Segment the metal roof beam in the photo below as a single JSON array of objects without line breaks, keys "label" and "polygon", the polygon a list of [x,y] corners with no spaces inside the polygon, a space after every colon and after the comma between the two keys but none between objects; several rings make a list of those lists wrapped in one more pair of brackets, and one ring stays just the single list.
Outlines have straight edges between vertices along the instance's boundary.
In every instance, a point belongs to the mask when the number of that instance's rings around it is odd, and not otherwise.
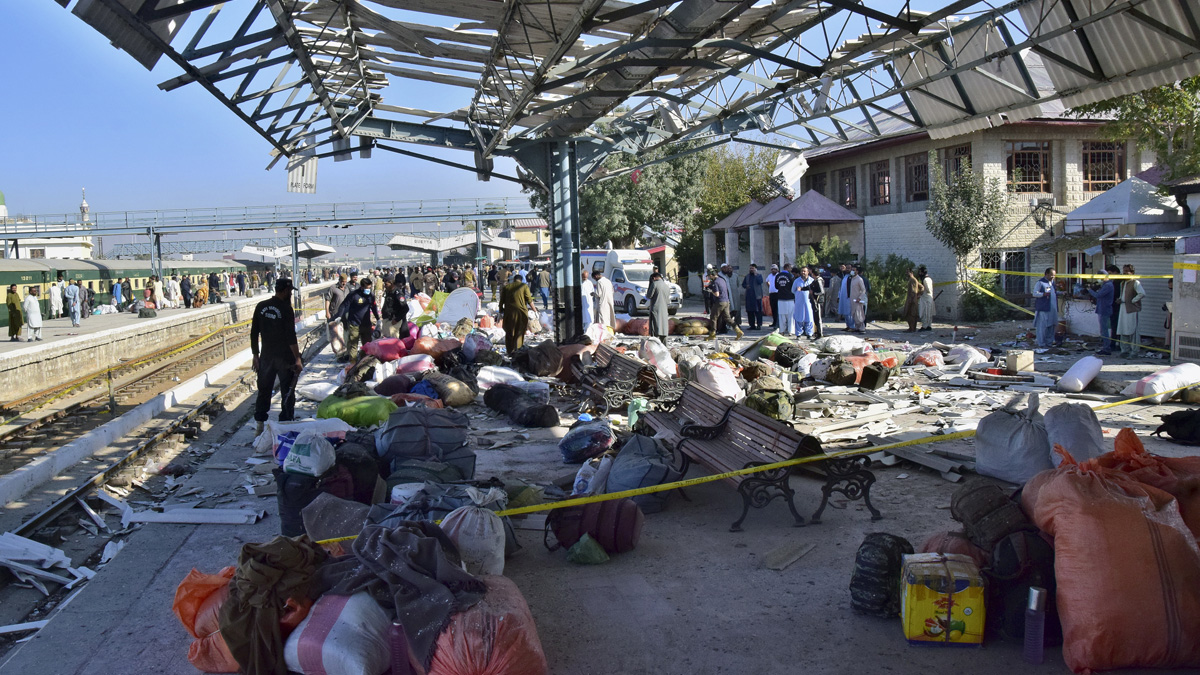
[{"label": "metal roof beam", "polygon": [[317,98],[328,115],[339,136],[346,137],[348,133],[334,107],[329,93],[293,22],[290,10],[284,7],[282,0],[262,0],[270,11],[306,76]]}]

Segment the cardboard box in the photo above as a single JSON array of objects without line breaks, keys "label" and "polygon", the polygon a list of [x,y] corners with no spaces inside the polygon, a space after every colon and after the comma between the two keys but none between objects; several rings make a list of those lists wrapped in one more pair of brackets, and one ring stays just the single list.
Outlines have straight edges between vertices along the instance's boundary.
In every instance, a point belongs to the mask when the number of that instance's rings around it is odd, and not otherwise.
[{"label": "cardboard box", "polygon": [[1010,375],[1021,372],[1035,372],[1034,352],[1030,350],[1014,350],[1006,353],[1006,369]]},{"label": "cardboard box", "polygon": [[904,556],[902,575],[902,607],[901,614],[905,638],[913,644],[960,646],[977,646],[982,644],[985,626],[984,580],[977,566],[968,556],[957,554],[924,553]]}]

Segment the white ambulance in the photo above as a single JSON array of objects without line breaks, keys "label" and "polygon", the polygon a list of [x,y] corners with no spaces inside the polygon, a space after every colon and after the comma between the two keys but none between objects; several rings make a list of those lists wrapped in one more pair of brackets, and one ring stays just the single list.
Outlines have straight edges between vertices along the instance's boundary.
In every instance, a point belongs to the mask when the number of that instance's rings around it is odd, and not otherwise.
[{"label": "white ambulance", "polygon": [[[654,266],[648,251],[633,249],[583,250],[580,255],[583,267],[589,273],[598,270],[612,282],[614,289],[614,304],[617,312],[624,311],[632,316],[638,312],[648,311],[649,303],[647,296],[650,276]],[[682,303],[682,290],[678,285],[668,282],[670,293],[668,302],[669,314],[675,315]]]}]

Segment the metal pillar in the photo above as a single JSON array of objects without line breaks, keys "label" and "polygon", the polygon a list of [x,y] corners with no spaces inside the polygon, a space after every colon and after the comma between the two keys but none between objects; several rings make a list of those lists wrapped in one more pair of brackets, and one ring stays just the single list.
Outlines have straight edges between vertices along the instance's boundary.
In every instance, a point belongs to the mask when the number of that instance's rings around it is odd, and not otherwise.
[{"label": "metal pillar", "polygon": [[552,263],[555,282],[554,295],[555,300],[554,315],[556,341],[561,343],[582,332],[580,258],[580,242],[578,188],[578,171],[575,142],[571,141],[552,141],[546,143],[546,183],[548,187],[552,234]]},{"label": "metal pillar", "polygon": [[153,274],[161,278],[161,235],[155,232],[152,227],[147,230],[151,240],[151,267]]},{"label": "metal pillar", "polygon": [[295,309],[302,309],[303,305],[300,290],[300,281],[298,273],[299,269],[298,238],[299,227],[291,227],[292,253],[292,266],[291,277],[294,288],[293,293],[293,305]]},{"label": "metal pillar", "polygon": [[476,219],[475,224],[476,243],[475,244],[475,262],[477,266],[483,258],[482,237],[482,221]]}]

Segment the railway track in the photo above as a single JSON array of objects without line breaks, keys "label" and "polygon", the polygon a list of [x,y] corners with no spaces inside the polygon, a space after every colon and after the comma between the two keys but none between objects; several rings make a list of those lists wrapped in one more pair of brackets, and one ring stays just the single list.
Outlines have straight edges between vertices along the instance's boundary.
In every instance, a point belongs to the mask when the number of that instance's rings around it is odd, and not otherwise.
[{"label": "railway track", "polygon": [[[172,418],[160,417],[127,438],[119,454],[86,469],[92,475],[57,493],[52,503],[10,510],[8,518],[20,517],[20,523],[3,529],[65,551],[75,566],[101,567],[108,542],[119,542],[139,526],[123,529],[119,510],[106,503],[110,490],[138,504],[167,493],[163,486],[173,480],[171,471],[158,472],[153,468],[164,464],[187,474],[208,459],[216,442],[238,430],[253,383],[253,372],[246,369],[200,401],[184,407]],[[113,390],[119,413],[145,400],[244,348],[248,335],[248,325],[205,339],[169,357],[163,349],[128,375],[129,382]],[[19,433],[9,434],[7,444],[18,438],[30,442],[29,448],[46,448],[78,436],[110,419],[107,380],[103,385],[78,393],[86,399],[66,412],[56,411],[46,420]],[[21,582],[0,566],[0,625],[48,619],[78,588],[48,586],[46,595]],[[324,344],[325,331],[318,328],[301,335],[300,344],[306,360]],[[22,635],[0,635],[0,657],[15,645]]]}]

